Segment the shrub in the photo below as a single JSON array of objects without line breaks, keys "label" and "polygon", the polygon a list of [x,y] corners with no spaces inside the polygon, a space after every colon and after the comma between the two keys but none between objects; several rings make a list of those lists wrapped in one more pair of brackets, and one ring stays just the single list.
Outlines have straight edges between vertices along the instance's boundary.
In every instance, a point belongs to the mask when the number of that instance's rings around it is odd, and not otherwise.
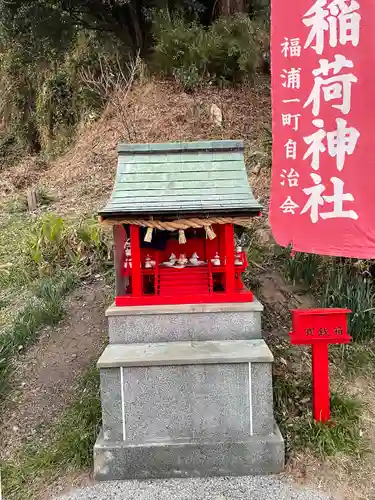
[{"label": "shrub", "polygon": [[50,275],[59,269],[63,268],[67,269],[73,267],[89,268],[101,266],[108,258],[108,246],[103,232],[95,219],[90,219],[72,224],[53,214],[46,214],[34,223],[23,242],[22,253],[31,274]]},{"label": "shrub", "polygon": [[351,309],[352,313],[349,317],[350,325],[349,331],[355,340],[363,340],[373,338],[375,333],[375,314],[373,285],[372,280],[367,277],[362,275],[354,265],[350,262],[344,263],[334,262],[326,277],[326,283],[320,300],[322,307],[339,307]]},{"label": "shrub", "polygon": [[65,71],[61,70],[55,73],[53,72],[46,77],[38,93],[36,103],[36,116],[39,131],[47,150],[50,149],[51,142],[57,135],[68,137],[68,139],[79,119],[75,103],[75,89],[74,84],[70,81],[69,76]]},{"label": "shrub", "polygon": [[155,14],[153,22],[153,30],[155,41],[155,47],[153,61],[156,69],[166,76],[172,76],[186,90],[191,90],[204,83],[225,84],[232,82],[243,82],[252,81],[255,74],[262,66],[265,40],[264,33],[259,24],[245,15],[239,14],[232,18],[220,18],[207,28],[194,21],[188,22],[178,15],[171,17],[167,11],[160,11]]},{"label": "shrub", "polygon": [[286,275],[293,284],[301,284],[309,287],[312,293],[321,307],[348,308],[353,312],[349,316],[349,331],[355,340],[365,340],[374,337],[375,331],[374,283],[368,268],[370,264],[364,260],[361,264],[353,259],[330,258],[312,254],[297,253],[293,258],[289,257],[284,250],[278,259],[283,262]]}]

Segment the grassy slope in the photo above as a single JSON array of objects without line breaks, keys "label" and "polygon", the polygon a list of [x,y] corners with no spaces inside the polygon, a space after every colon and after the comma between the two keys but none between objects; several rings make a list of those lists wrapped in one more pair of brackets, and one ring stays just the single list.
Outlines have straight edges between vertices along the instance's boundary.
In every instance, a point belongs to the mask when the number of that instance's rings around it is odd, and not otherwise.
[{"label": "grassy slope", "polygon": [[[151,82],[135,88],[124,108],[128,118],[132,120],[135,133],[134,142],[157,142],[179,140],[217,139],[244,139],[246,144],[246,156],[250,180],[256,195],[267,207],[270,170],[270,144],[267,130],[270,126],[270,108],[268,84],[262,80],[256,89],[209,89],[190,95],[182,93],[168,83]],[[316,457],[340,451],[348,455],[359,455],[363,451],[361,410],[355,399],[342,386],[334,400],[335,425],[329,428],[313,425],[311,421],[308,378],[310,361],[306,351],[293,352],[283,340],[271,340],[272,347],[277,356],[275,393],[278,417],[288,441],[289,456],[311,448]],[[48,209],[70,217],[86,216],[96,211],[107,198],[112,187],[116,163],[116,144],[127,135],[126,124],[119,122],[116,110],[108,109],[98,121],[86,127],[73,147],[35,179],[55,200]],[[86,451],[91,447],[93,429],[97,426],[98,413],[96,388],[94,383],[86,403],[78,397],[78,410],[62,417],[63,424],[50,450],[41,449],[35,454],[31,446],[23,449],[13,463],[8,464],[8,491],[16,487],[20,499],[31,475],[53,477],[60,468],[85,466],[91,463]],[[267,223],[256,222],[250,236],[251,254],[254,264],[249,273],[255,275],[256,270],[272,268],[272,247],[265,248],[258,243],[260,236],[268,233]],[[6,287],[2,298],[3,324],[13,325],[20,309],[16,299],[24,294],[29,298],[35,289],[35,283],[13,287],[17,280],[11,279],[12,287]],[[20,217],[8,214],[4,230],[0,232],[7,251],[1,255],[0,264],[6,264],[18,243],[24,237],[25,225],[20,224]],[[210,119],[210,106],[214,103],[222,108],[224,119],[222,128],[215,126]],[[83,434],[87,439],[75,444],[71,438],[73,421],[78,428],[84,427]],[[16,196],[21,194],[12,183],[12,174],[8,173],[7,184]],[[334,386],[342,376],[341,368],[334,373]],[[25,468],[25,474],[18,477],[20,468]],[[6,235],[10,233],[15,237],[9,242]],[[68,449],[63,458],[61,450]],[[24,174],[17,170],[17,176]]]}]

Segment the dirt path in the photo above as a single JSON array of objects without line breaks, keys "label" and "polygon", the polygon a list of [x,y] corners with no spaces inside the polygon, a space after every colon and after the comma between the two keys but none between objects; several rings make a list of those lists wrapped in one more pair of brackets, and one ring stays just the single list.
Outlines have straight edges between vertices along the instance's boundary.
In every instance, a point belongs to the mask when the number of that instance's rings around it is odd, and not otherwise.
[{"label": "dirt path", "polygon": [[72,400],[75,381],[102,352],[107,333],[104,313],[105,305],[108,301],[106,289],[102,282],[98,281],[77,290],[68,300],[66,318],[56,326],[45,330],[36,344],[19,360],[12,382],[14,389],[1,410],[0,437],[1,444],[0,458],[5,459],[11,457],[22,444],[37,435],[42,440],[47,438],[49,429]]}]

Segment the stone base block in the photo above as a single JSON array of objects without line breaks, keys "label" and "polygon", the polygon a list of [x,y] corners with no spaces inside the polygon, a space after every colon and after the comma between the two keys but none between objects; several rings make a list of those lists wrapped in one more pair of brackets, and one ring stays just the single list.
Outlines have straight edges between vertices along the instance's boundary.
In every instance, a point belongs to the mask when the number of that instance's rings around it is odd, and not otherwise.
[{"label": "stone base block", "polygon": [[102,418],[105,439],[111,441],[124,441],[135,445],[169,441],[225,441],[230,438],[234,441],[244,441],[252,435],[267,435],[273,432],[272,369],[273,356],[263,339],[245,341],[176,342],[172,343],[108,345],[98,362],[101,382]]},{"label": "stone base block", "polygon": [[188,477],[225,476],[236,476],[256,474],[268,474],[281,472],[284,467],[284,441],[276,425],[273,435],[263,436],[252,436],[240,441],[231,440],[218,442],[209,441],[163,442],[135,445],[119,441],[105,441],[101,431],[94,448],[94,478],[99,481],[112,480],[167,478]]},{"label": "stone base block", "polygon": [[205,304],[162,306],[133,306],[121,307],[111,306],[106,312],[109,324],[109,344],[123,344],[161,342],[193,341],[228,340],[244,340],[261,338],[261,315],[263,307],[256,299],[254,301],[249,303]]}]

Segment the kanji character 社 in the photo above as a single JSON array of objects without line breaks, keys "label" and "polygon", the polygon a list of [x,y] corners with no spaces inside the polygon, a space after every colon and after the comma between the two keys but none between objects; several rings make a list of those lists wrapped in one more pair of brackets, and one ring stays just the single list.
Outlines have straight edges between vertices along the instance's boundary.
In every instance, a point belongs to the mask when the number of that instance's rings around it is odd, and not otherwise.
[{"label": "kanji character \u793e", "polygon": [[282,122],[283,126],[291,126],[293,122],[293,129],[294,131],[298,131],[299,125],[299,118],[302,116],[299,114],[282,114]]},{"label": "kanji character \u793e", "polygon": [[300,74],[301,70],[301,68],[292,68],[289,70],[284,69],[281,78],[285,80],[282,84],[283,87],[293,89],[300,89],[301,78]]},{"label": "kanji character \u793e", "polygon": [[342,172],[345,162],[346,155],[352,155],[354,151],[361,133],[355,127],[347,127],[347,121],[341,118],[336,119],[337,126],[337,130],[332,132],[328,132],[327,135],[328,152],[331,157],[336,157],[336,165],[338,170]]},{"label": "kanji character \u793e", "polygon": [[295,38],[289,39],[288,37],[284,37],[284,41],[281,45],[282,49],[281,51],[283,55],[287,58],[288,56],[293,57],[300,57],[302,49],[301,45],[300,44],[300,38]]},{"label": "kanji character \u793e", "polygon": [[[308,99],[304,105],[305,108],[312,104],[312,112],[314,116],[318,116],[320,112],[321,100],[321,96],[327,102],[339,100],[342,101],[338,104],[332,104],[332,107],[339,109],[345,115],[349,113],[351,109],[351,96],[352,84],[358,82],[358,78],[352,73],[338,74],[343,68],[353,68],[353,62],[340,55],[336,55],[334,61],[330,63],[328,60],[323,59],[319,60],[320,68],[313,71],[315,77],[313,89]],[[327,76],[331,70],[334,76],[327,78],[322,78],[320,75]]]},{"label": "kanji character \u793e", "polygon": [[285,215],[289,213],[294,215],[297,208],[299,208],[299,205],[294,202],[293,201],[290,196],[288,196],[284,203],[280,206],[280,207]]},{"label": "kanji character \u793e", "polygon": [[348,218],[356,220],[359,218],[358,214],[353,210],[344,210],[343,207],[344,202],[347,201],[353,202],[354,198],[352,194],[348,193],[344,194],[344,182],[340,179],[332,176],[331,180],[334,190],[334,194],[331,196],[323,196],[325,202],[329,203],[333,203],[333,210],[330,212],[321,212],[320,215],[322,219],[343,218]]},{"label": "kanji character \u793e", "polygon": [[286,158],[295,160],[297,156],[297,143],[291,139],[290,138],[284,146],[286,150]]},{"label": "kanji character \u793e", "polygon": [[297,171],[294,169],[292,167],[288,173],[286,169],[283,169],[281,174],[280,175],[281,179],[280,183],[283,187],[285,185],[285,181],[287,181],[289,187],[298,187],[299,175]]},{"label": "kanji character \u793e", "polygon": [[[344,202],[353,202],[354,198],[352,194],[348,193],[344,193],[344,182],[340,179],[333,176],[330,180],[333,185],[333,190],[334,192],[332,196],[322,195],[326,188],[321,182],[321,177],[317,174],[309,174],[315,185],[309,188],[302,189],[304,193],[310,197],[301,212],[302,215],[310,210],[310,218],[313,223],[317,223],[319,219],[319,215],[322,219],[343,218],[348,218],[356,220],[359,218],[357,213],[353,210],[344,210]],[[333,203],[333,210],[329,212],[319,212],[319,207],[323,207],[325,203]]]},{"label": "kanji character \u793e", "polygon": [[312,222],[314,223],[318,222],[319,218],[319,206],[324,206],[324,200],[321,195],[325,190],[325,186],[321,184],[321,177],[317,174],[309,174],[315,185],[309,188],[302,189],[304,193],[310,197],[301,212],[303,214],[310,210],[310,217]]},{"label": "kanji character \u793e", "polygon": [[347,122],[343,119],[339,118],[336,119],[337,129],[328,133],[323,129],[324,125],[324,121],[320,119],[317,119],[312,122],[319,130],[318,130],[309,136],[304,137],[305,143],[310,145],[303,158],[305,160],[311,156],[312,157],[311,166],[314,170],[319,170],[320,164],[320,154],[325,152],[327,148],[324,143],[324,140],[327,139],[328,152],[331,157],[336,159],[337,170],[342,171],[345,163],[346,155],[352,155],[354,151],[361,133],[355,127],[347,127]]},{"label": "kanji character \u793e", "polygon": [[325,33],[329,33],[329,45],[334,48],[339,44],[346,45],[349,41],[354,46],[358,46],[360,37],[360,26],[361,16],[358,11],[361,8],[359,2],[355,0],[316,0],[315,4],[308,10],[304,16],[303,22],[307,27],[311,28],[305,44],[304,48],[312,47],[320,56],[323,52],[325,47]]}]

